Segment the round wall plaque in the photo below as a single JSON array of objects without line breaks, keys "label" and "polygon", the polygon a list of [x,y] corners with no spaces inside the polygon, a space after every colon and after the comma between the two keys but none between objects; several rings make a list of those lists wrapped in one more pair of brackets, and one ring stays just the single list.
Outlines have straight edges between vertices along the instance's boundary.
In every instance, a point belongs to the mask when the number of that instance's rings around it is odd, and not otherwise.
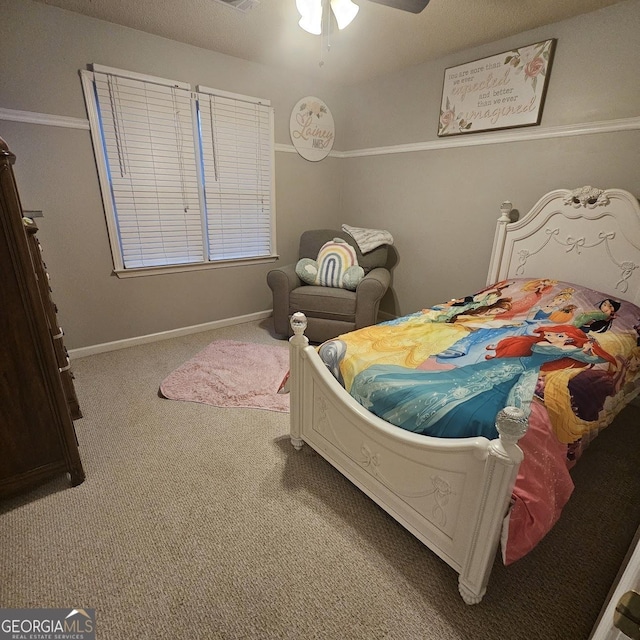
[{"label": "round wall plaque", "polygon": [[335,127],[333,118],[329,109],[323,101],[316,97],[309,96],[300,100],[293,108],[290,119],[290,134],[292,142],[298,153],[304,158],[310,161],[318,161],[324,159],[332,149],[335,136]]}]

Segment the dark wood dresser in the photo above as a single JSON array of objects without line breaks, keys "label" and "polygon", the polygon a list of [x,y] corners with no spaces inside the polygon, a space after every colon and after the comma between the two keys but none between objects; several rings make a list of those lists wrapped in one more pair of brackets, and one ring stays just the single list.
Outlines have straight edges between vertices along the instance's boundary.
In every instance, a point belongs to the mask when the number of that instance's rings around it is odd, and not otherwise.
[{"label": "dark wood dresser", "polygon": [[68,359],[51,294],[48,276],[36,234],[37,226],[31,219],[24,218],[12,168],[15,157],[0,137],[0,471],[0,497],[20,492],[59,474],[68,473],[72,485],[79,485],[85,477],[80,458],[73,420],[81,416]]}]

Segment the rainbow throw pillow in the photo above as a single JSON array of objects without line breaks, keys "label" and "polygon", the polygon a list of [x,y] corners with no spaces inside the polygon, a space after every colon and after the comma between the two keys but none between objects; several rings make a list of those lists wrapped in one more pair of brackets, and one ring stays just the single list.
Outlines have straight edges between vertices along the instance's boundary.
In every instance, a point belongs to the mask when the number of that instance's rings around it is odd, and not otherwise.
[{"label": "rainbow throw pillow", "polygon": [[317,260],[306,258],[301,259],[296,266],[296,273],[306,284],[321,286],[343,288],[350,290],[355,290],[365,274],[363,268],[359,266],[355,249],[345,241],[339,238],[335,238],[322,246],[318,254]]}]

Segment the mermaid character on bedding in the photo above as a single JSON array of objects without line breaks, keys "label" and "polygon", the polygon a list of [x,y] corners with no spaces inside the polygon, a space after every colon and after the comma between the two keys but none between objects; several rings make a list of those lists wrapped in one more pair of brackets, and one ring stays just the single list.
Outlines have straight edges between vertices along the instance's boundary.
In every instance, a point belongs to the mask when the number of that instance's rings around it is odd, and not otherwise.
[{"label": "mermaid character on bedding", "polygon": [[502,407],[511,404],[527,409],[534,394],[539,374],[542,368],[577,367],[609,362],[615,366],[615,359],[579,329],[571,325],[554,325],[537,328],[532,336],[519,336],[502,339],[495,347],[495,355],[487,354],[486,359],[466,367],[429,371],[393,365],[373,365],[356,375],[350,390],[352,396],[373,413],[387,421],[408,430],[426,435],[457,438],[481,435],[493,440],[498,435],[494,423],[495,416]]},{"label": "mermaid character on bedding", "polygon": [[[532,401],[543,403],[549,415],[550,424],[560,443],[571,444],[609,424],[624,396],[637,395],[640,384],[637,365],[629,378],[623,375],[632,360],[632,348],[637,361],[640,321],[637,312],[593,291],[546,279],[504,281],[466,297],[341,336],[320,348],[322,358],[346,390],[374,413],[392,423],[418,433],[445,437],[496,436],[494,421],[497,411],[506,404],[516,404],[526,409]],[[388,399],[382,398],[387,390],[391,393]]]},{"label": "mermaid character on bedding", "polygon": [[[548,304],[531,308],[525,322],[511,316],[513,306],[511,298],[501,298],[487,308],[474,310],[457,316],[456,321],[462,322],[464,327],[468,327],[471,332],[436,356],[436,362],[441,365],[462,366],[482,360],[485,355],[485,344],[495,344],[501,337],[530,334],[531,325],[538,325],[542,323],[565,324],[570,321],[577,306],[573,304],[567,304],[575,290],[571,288],[565,288],[555,295]],[[541,281],[536,280],[526,284],[523,290],[531,288],[535,291],[539,289]],[[424,366],[421,368],[438,368]]]}]

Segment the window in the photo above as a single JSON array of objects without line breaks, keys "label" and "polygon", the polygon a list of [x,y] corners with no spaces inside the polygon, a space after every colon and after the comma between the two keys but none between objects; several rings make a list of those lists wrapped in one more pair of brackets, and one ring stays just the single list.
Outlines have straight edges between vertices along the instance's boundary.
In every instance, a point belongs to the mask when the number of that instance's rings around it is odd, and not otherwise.
[{"label": "window", "polygon": [[188,84],[93,65],[93,72],[82,71],[82,77],[101,186],[115,270],[118,275],[136,275],[164,270],[172,270],[268,259],[275,255],[275,213],[273,205],[273,111],[267,101],[201,87],[194,92]]}]

